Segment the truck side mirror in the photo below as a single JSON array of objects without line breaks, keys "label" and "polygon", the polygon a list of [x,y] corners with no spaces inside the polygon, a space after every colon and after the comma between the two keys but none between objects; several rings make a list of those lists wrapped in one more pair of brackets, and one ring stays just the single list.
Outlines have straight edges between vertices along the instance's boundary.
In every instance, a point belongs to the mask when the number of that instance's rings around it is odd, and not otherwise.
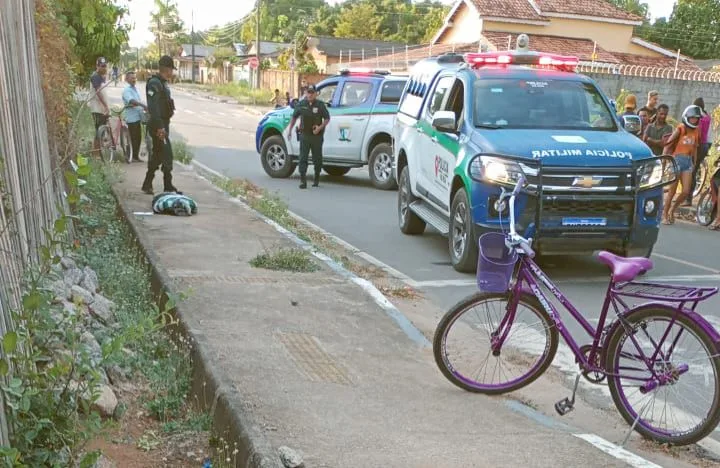
[{"label": "truck side mirror", "polygon": [[456,125],[457,125],[455,113],[451,111],[436,111],[433,115],[432,122],[432,126],[438,130],[443,132],[454,133],[456,130]]}]

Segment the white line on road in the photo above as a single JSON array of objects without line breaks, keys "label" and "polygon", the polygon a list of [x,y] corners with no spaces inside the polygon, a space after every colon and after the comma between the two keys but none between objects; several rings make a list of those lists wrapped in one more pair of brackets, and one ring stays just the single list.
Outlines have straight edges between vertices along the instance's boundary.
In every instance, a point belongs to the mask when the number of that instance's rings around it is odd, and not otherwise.
[{"label": "white line on road", "polygon": [[184,112],[191,114],[195,114],[195,112],[191,110],[187,109],[183,109]]},{"label": "white line on road", "polygon": [[654,253],[652,257],[656,257],[671,261],[684,265],[692,267],[709,272],[717,274],[720,273],[720,270],[702,265],[692,262],[680,259],[675,257],[664,255],[665,254]]},{"label": "white line on road", "polygon": [[594,434],[572,434],[576,437],[586,441],[606,453],[618,459],[623,461],[636,468],[662,468],[661,466],[647,460],[624,449]]}]

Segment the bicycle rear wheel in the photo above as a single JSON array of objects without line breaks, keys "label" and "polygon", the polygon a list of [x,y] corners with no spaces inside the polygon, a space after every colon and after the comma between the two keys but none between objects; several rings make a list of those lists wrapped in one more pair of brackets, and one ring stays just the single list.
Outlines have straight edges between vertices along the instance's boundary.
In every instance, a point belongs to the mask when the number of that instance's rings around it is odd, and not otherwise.
[{"label": "bicycle rear wheel", "polygon": [[123,126],[121,130],[120,137],[120,145],[122,149],[126,163],[130,164],[134,155],[132,153],[132,148],[129,130],[127,127]]},{"label": "bicycle rear wheel", "polygon": [[708,173],[708,166],[706,158],[702,162],[698,168],[695,185],[693,189],[692,197],[694,198],[698,196],[701,192],[705,184]]},{"label": "bicycle rear wheel", "polygon": [[97,134],[100,145],[100,151],[102,159],[106,162],[112,162],[114,158],[115,149],[113,139],[110,128],[106,125],[102,125],[98,130]]},{"label": "bicycle rear wheel", "polygon": [[697,205],[696,214],[696,222],[702,226],[708,226],[715,218],[717,214],[717,208],[713,202],[710,190],[706,190],[700,198]]},{"label": "bicycle rear wheel", "polygon": [[[445,377],[455,385],[467,391],[488,394],[502,394],[525,387],[542,375],[551,363],[558,348],[558,332],[552,320],[534,296],[523,294],[513,315],[507,313],[509,294],[494,294],[480,293],[465,298],[448,311],[439,323],[434,336],[433,349],[436,363]],[[455,335],[460,345],[456,356],[448,350],[455,341]],[[460,324],[460,319],[465,319],[467,323]],[[472,332],[481,332],[475,336]],[[489,376],[491,381],[485,381]]]},{"label": "bicycle rear wheel", "polygon": [[[674,445],[685,445],[697,442],[712,432],[720,420],[720,361],[713,341],[700,325],[687,315],[665,306],[651,306],[630,314],[625,320],[625,324],[615,327],[608,339],[605,367],[608,372],[608,385],[614,402],[621,415],[631,426],[637,418],[636,431],[648,439]],[[652,358],[656,349],[660,350],[655,359],[648,363]]]}]

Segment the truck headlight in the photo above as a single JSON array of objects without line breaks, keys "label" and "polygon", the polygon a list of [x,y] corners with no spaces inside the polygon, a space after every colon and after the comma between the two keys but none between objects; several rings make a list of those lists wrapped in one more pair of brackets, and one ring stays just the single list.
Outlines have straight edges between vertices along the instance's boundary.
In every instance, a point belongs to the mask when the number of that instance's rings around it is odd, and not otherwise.
[{"label": "truck headlight", "polygon": [[675,163],[673,158],[668,156],[662,156],[639,161],[636,171],[638,190],[645,190],[669,184],[675,181],[677,177]]},{"label": "truck headlight", "polygon": [[482,155],[474,158],[470,163],[469,174],[472,179],[479,182],[490,182],[508,186],[514,187],[522,174],[531,175],[535,175],[533,170],[515,161],[499,157]]}]

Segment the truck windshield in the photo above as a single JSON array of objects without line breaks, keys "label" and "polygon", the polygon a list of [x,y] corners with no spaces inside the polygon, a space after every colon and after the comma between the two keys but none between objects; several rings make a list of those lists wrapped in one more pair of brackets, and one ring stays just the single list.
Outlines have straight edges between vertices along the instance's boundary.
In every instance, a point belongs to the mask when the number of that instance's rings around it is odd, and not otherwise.
[{"label": "truck windshield", "polygon": [[474,96],[474,123],[476,127],[492,129],[500,128],[515,129],[557,129],[611,131],[617,130],[614,118],[596,87],[591,84],[573,81],[544,79],[540,78],[530,80],[513,78],[506,79],[484,79],[476,81]]}]

